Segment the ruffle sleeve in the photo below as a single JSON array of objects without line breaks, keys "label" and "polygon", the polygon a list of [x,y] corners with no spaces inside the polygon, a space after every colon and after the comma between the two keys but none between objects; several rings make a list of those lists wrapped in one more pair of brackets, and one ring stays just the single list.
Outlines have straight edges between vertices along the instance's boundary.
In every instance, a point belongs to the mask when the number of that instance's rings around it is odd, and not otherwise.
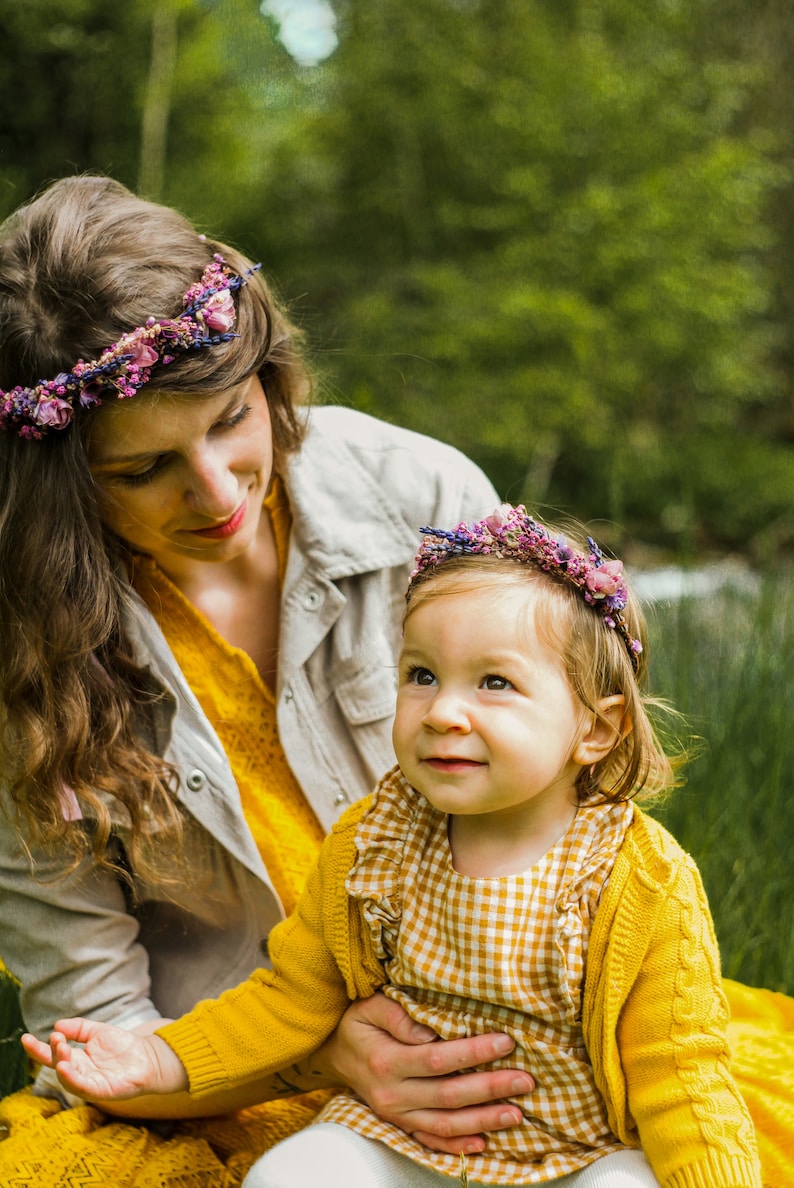
[{"label": "ruffle sleeve", "polygon": [[401,887],[404,864],[411,859],[406,849],[416,845],[418,839],[417,826],[424,815],[425,800],[407,782],[396,766],[380,782],[375,790],[372,807],[359,825],[355,841],[357,857],[346,883],[349,896],[362,902],[362,914],[370,930],[378,958],[385,963],[394,956],[402,909]]}]

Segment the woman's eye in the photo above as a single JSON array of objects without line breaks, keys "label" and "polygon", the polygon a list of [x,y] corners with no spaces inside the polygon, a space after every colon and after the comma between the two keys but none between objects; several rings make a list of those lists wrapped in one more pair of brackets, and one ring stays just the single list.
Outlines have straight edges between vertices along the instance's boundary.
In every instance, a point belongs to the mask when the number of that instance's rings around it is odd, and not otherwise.
[{"label": "woman's eye", "polygon": [[507,678],[494,674],[489,674],[483,679],[482,686],[489,691],[502,691],[512,687],[511,683]]},{"label": "woman's eye", "polygon": [[408,682],[425,687],[435,685],[435,675],[429,670],[422,667],[413,667],[407,675]]},{"label": "woman's eye", "polygon": [[147,470],[140,472],[125,474],[119,474],[117,477],[120,482],[129,487],[136,487],[145,485],[153,480],[159,473],[165,464],[165,459],[158,458]]},{"label": "woman's eye", "polygon": [[242,423],[247,418],[251,411],[251,406],[248,404],[243,404],[240,408],[228,417],[218,423],[220,427],[227,428],[233,428]]}]

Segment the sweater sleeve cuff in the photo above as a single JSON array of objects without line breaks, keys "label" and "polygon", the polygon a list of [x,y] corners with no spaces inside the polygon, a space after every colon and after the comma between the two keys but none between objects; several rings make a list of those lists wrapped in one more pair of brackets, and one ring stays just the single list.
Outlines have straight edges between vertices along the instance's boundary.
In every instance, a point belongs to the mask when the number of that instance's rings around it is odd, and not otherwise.
[{"label": "sweater sleeve cuff", "polygon": [[196,1027],[195,1021],[181,1019],[159,1028],[155,1033],[169,1045],[183,1064],[188,1077],[190,1095],[199,1097],[221,1088],[229,1088],[230,1078],[221,1060],[204,1033]]}]

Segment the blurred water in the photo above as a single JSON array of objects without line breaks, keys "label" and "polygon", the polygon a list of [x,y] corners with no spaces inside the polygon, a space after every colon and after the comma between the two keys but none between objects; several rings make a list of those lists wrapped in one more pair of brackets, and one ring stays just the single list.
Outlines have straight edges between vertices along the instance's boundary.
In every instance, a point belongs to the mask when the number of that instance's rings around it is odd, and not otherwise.
[{"label": "blurred water", "polygon": [[740,592],[757,593],[760,583],[759,576],[742,563],[734,560],[725,560],[701,567],[690,569],[672,566],[642,571],[629,571],[628,575],[632,588],[643,602],[677,601],[686,597],[707,598],[730,586]]}]

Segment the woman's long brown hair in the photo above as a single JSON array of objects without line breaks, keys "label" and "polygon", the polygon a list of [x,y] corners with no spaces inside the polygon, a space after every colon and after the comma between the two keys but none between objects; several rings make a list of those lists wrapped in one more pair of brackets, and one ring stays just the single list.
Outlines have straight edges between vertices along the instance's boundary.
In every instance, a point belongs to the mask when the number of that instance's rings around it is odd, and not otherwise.
[{"label": "woman's long brown hair", "polygon": [[[131,864],[155,879],[164,876],[148,862],[146,838],[154,828],[179,838],[181,817],[173,792],[177,776],[156,751],[151,726],[151,704],[162,696],[148,673],[137,666],[124,627],[129,592],[120,563],[121,544],[104,530],[84,447],[87,428],[100,411],[77,415],[70,429],[33,442],[0,432],[0,741],[7,810],[28,844],[62,848],[69,871],[90,851],[98,864],[106,864],[113,819],[127,821]],[[79,358],[89,360],[149,316],[174,317],[182,310],[182,296],[218,250],[233,270],[243,273],[251,262],[230,247],[202,238],[178,212],[141,200],[110,178],[77,177],[61,180],[17,212],[0,229],[0,389],[32,384],[70,369]],[[218,392],[258,372],[268,397],[276,460],[300,445],[303,429],[296,407],[307,396],[308,380],[295,344],[296,334],[258,273],[236,295],[238,339],[193,353],[153,372],[150,387],[158,392]],[[87,828],[65,829],[76,798]]]}]

